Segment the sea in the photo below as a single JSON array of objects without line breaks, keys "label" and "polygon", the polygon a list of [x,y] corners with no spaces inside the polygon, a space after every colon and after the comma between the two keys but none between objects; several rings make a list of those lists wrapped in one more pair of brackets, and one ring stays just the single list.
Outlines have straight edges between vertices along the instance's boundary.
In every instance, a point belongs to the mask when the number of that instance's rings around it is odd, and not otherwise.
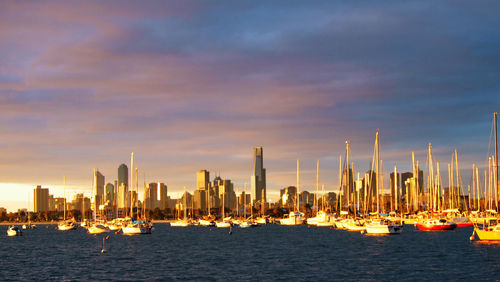
[{"label": "sea", "polygon": [[[413,225],[406,225],[401,235],[371,236],[353,232],[331,229],[327,227],[270,225],[254,228],[239,229],[235,227],[231,230],[204,227],[172,228],[166,223],[157,223],[152,234],[131,236],[110,233],[103,235],[89,235],[83,227],[73,231],[56,231],[56,225],[39,225],[33,230],[24,230],[23,236],[9,238],[6,234],[7,226],[0,226],[0,280],[51,281],[163,281],[186,280],[209,281],[335,281],[340,280],[367,281],[400,281],[404,280],[421,281],[448,281],[463,280],[498,281],[500,277],[500,244],[484,244],[470,241],[472,228],[458,228],[454,231],[424,232],[416,230]],[[106,252],[102,253],[104,239]]]}]

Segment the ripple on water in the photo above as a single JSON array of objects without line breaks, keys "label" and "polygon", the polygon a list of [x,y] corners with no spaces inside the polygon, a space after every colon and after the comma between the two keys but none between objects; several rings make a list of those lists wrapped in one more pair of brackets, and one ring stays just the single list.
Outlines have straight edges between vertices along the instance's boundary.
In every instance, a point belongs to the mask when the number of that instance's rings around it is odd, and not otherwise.
[{"label": "ripple on water", "polygon": [[[0,237],[0,254],[3,258],[0,276],[4,280],[149,280],[294,280],[302,281],[323,280],[481,280],[495,280],[500,273],[500,246],[470,243],[468,239],[472,230],[468,227],[449,232],[418,232],[408,225],[401,235],[376,237],[362,235],[358,232],[351,232],[303,226],[296,227],[271,225],[259,228],[243,229],[234,228],[231,236],[226,229],[194,227],[190,228],[172,228],[165,224],[157,224],[154,234],[143,236],[126,236],[110,233],[110,239],[106,241],[107,253],[101,254],[103,235],[91,236],[82,229],[62,233],[49,227],[26,231],[24,236],[12,238],[5,236]],[[1,227],[0,232],[6,233],[6,227]]]}]

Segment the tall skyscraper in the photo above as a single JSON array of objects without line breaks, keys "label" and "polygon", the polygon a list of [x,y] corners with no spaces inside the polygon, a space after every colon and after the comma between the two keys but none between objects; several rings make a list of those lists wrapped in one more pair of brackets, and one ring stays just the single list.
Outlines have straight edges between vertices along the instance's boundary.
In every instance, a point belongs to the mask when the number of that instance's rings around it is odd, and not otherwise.
[{"label": "tall skyscraper", "polygon": [[107,202],[109,201],[109,203],[114,204],[115,196],[114,188],[115,190],[115,188],[113,184],[111,183],[107,183],[105,187],[105,197],[104,201]]},{"label": "tall skyscraper", "polygon": [[94,168],[94,184],[93,182],[94,190],[94,207],[96,211],[99,206],[101,204],[103,204],[104,198],[104,190],[105,178],[99,171]]},{"label": "tall skyscraper", "polygon": [[118,187],[122,185],[124,183],[128,190],[128,169],[127,165],[123,164],[121,164],[118,168]]},{"label": "tall skyscraper", "polygon": [[266,171],[263,167],[263,147],[255,147],[254,150],[253,174],[251,177],[251,186],[252,198],[255,203],[263,201],[266,202]]},{"label": "tall skyscraper", "polygon": [[128,181],[128,168],[125,164],[121,164],[118,168],[118,185],[116,188],[117,193],[116,194],[116,204],[118,209],[124,209],[128,207],[127,204]]},{"label": "tall skyscraper", "polygon": [[197,189],[200,190],[207,190],[209,185],[210,180],[209,179],[209,172],[206,170],[201,170],[197,172]]},{"label": "tall skyscraper", "polygon": [[152,210],[156,208],[162,209],[162,210],[168,207],[167,185],[163,183],[159,182],[156,183],[154,182],[149,184],[145,191],[144,196],[144,204],[146,209]]},{"label": "tall skyscraper", "polygon": [[37,186],[34,190],[34,199],[33,203],[34,205],[34,209],[33,207],[34,212],[44,212],[49,210],[49,193],[48,188],[42,188],[41,185],[37,185]]}]

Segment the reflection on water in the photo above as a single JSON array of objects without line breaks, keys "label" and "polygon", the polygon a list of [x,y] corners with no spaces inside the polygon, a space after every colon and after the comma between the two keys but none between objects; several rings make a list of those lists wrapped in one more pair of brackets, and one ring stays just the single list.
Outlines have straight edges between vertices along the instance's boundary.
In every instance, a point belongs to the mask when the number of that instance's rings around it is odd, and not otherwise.
[{"label": "reflection on water", "polygon": [[[440,232],[417,232],[407,224],[402,234],[393,236],[367,236],[360,233],[305,226],[293,227],[271,225],[259,228],[234,229],[231,236],[226,229],[196,227],[182,228],[172,228],[165,224],[156,224],[156,231],[152,235],[126,236],[109,233],[105,235],[89,235],[82,229],[66,232],[55,231],[53,226],[40,226],[35,230],[25,230],[23,237],[6,237],[6,226],[0,227],[0,254],[2,258],[0,277],[11,280],[161,280],[169,279],[212,280],[346,280],[473,280],[495,279],[499,276],[500,246],[468,241],[473,228],[459,228],[454,231]],[[110,239],[106,241],[106,252],[102,254],[102,238],[109,235]]]}]

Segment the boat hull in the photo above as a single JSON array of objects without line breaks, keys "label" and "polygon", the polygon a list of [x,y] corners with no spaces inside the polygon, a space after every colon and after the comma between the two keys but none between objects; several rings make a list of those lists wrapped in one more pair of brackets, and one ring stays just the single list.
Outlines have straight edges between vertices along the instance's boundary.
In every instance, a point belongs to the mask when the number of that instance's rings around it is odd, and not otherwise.
[{"label": "boat hull", "polygon": [[231,223],[227,222],[216,222],[216,227],[219,228],[227,228],[231,227]]},{"label": "boat hull", "polygon": [[108,229],[94,226],[90,226],[92,227],[89,227],[87,231],[88,231],[89,234],[100,234],[109,232],[109,230]]},{"label": "boat hull", "polygon": [[486,230],[477,229],[476,227],[475,231],[480,241],[493,241],[500,242],[500,232],[496,231]]},{"label": "boat hull", "polygon": [[18,236],[22,236],[22,231],[18,229],[13,229],[9,228],[7,231],[7,236],[11,237]]},{"label": "boat hull", "polygon": [[122,227],[122,231],[123,235],[133,235],[150,234],[151,232],[151,230],[149,228],[145,227]]},{"label": "boat hull", "polygon": [[466,223],[457,223],[457,227],[469,227],[473,226],[473,223],[472,222],[468,222]]},{"label": "boat hull", "polygon": [[402,231],[402,226],[397,226],[399,225],[393,226],[383,226],[385,225],[379,226],[373,226],[367,225],[366,228],[366,233],[369,234],[383,235],[400,234]]},{"label": "boat hull", "polygon": [[58,229],[59,231],[63,231],[76,230],[77,228],[77,226],[76,225],[72,225],[62,224],[63,225],[58,225]]},{"label": "boat hull", "polygon": [[439,231],[454,230],[457,226],[458,225],[453,223],[441,224],[423,224],[420,223],[416,224],[416,226],[419,230],[424,231]]}]

